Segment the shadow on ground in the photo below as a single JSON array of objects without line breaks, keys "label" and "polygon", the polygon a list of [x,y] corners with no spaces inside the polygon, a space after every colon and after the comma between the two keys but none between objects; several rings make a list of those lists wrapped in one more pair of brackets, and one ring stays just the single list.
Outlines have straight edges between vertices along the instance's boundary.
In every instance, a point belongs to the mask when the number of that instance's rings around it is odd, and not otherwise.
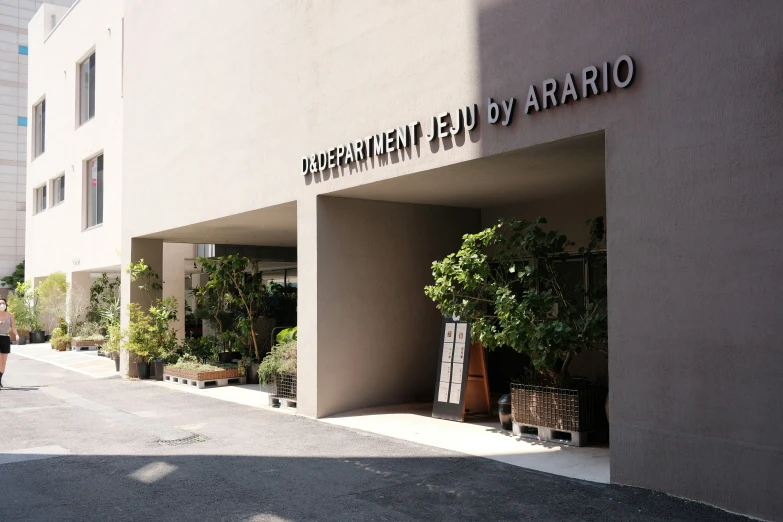
[{"label": "shadow on ground", "polygon": [[481,459],[464,457],[421,458],[309,458],[202,455],[175,455],[193,448],[196,444],[169,448],[174,455],[132,456],[119,455],[67,456],[30,455],[34,460],[0,466],[0,487],[4,499],[0,507],[0,520],[28,521],[125,520],[235,520],[239,521],[380,520],[412,520],[445,521],[461,520],[612,521],[662,520],[671,521],[733,521],[748,520],[696,503],[687,502],[650,491],[565,479]]}]

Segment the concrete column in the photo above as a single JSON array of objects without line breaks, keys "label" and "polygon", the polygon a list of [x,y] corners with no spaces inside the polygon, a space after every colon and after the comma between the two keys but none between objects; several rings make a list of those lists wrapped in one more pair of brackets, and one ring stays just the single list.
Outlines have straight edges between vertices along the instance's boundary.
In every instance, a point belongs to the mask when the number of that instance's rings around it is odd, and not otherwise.
[{"label": "concrete column", "polygon": [[[432,282],[431,263],[458,249],[463,234],[477,231],[481,225],[479,210],[323,197],[318,198],[316,219],[300,211],[299,222],[299,369],[299,393],[304,390],[310,400],[313,359],[317,362],[317,401],[315,416],[322,417],[358,408],[415,401],[419,397],[433,398],[434,394],[441,317],[433,302],[424,295],[424,287]],[[312,327],[317,328],[317,344],[313,345]],[[313,416],[313,410],[309,405],[303,413]],[[317,233],[314,253],[312,232]]]},{"label": "concrete column", "polygon": [[66,320],[70,327],[76,322],[84,320],[89,304],[90,291],[92,282],[89,272],[81,271],[77,272],[76,271],[65,274],[68,285],[68,303]]},{"label": "concrete column", "polygon": [[[160,275],[163,268],[163,242],[159,240],[139,239],[130,239],[123,246],[122,254],[121,299],[123,306],[121,322],[124,331],[129,327],[129,317],[127,307],[127,303],[138,303],[145,308],[150,307],[150,301],[146,291],[139,289],[139,284],[132,282],[126,270],[130,263],[142,260]],[[128,352],[123,348],[120,355],[121,359],[121,374],[130,377],[137,377],[134,361]],[[151,291],[152,298],[160,297],[161,293]]]},{"label": "concrete column", "polygon": [[190,244],[176,243],[163,243],[163,270],[162,274],[163,284],[163,298],[174,297],[177,301],[178,305],[177,312],[178,320],[171,325],[176,330],[178,339],[184,339],[185,313],[185,303],[186,299],[185,288],[185,259],[192,259],[194,256],[194,245]]},{"label": "concrete column", "polygon": [[311,417],[318,417],[318,355],[317,351],[318,329],[318,259],[317,236],[319,225],[317,218],[317,200],[315,196],[298,202],[297,209],[297,251],[298,279],[297,312],[298,335],[297,352],[297,409],[299,413]]}]

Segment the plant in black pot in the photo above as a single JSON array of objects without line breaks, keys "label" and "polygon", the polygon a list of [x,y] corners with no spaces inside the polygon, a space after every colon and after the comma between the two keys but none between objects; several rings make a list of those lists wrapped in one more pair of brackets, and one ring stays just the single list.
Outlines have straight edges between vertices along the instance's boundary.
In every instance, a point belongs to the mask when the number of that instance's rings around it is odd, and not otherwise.
[{"label": "plant in black pot", "polygon": [[32,337],[31,332],[39,328],[40,322],[40,310],[36,293],[32,288],[32,283],[29,281],[18,283],[13,293],[9,293],[8,298],[8,311],[14,314],[15,320],[20,337],[19,344],[26,344],[28,340]]},{"label": "plant in black pot", "polygon": [[223,344],[222,351],[232,352],[221,356],[221,363],[240,359],[243,353],[250,353],[259,361],[262,353],[257,329],[259,318],[270,316],[275,300],[271,286],[266,285],[258,268],[258,264],[249,258],[239,255],[229,255],[216,258],[198,258],[197,262],[208,278],[205,286],[197,288],[194,293],[197,309],[194,313],[199,314],[215,326]]},{"label": "plant in black pot", "polygon": [[[35,292],[38,300],[40,311],[40,317],[46,331],[50,332],[64,323],[64,318],[67,314],[67,308],[68,300],[67,298],[69,285],[64,272],[54,272],[48,276],[38,284]],[[48,339],[44,334],[44,343]]]},{"label": "plant in black pot", "polygon": [[476,234],[465,234],[461,248],[441,261],[433,263],[434,284],[425,288],[425,292],[446,316],[459,316],[471,324],[472,334],[489,350],[507,346],[529,357],[531,368],[523,383],[512,384],[512,415],[514,422],[524,425],[575,432],[601,430],[607,421],[603,413],[606,390],[571,375],[570,368],[574,358],[582,352],[606,350],[607,330],[605,256],[599,249],[605,234],[603,217],[588,221],[588,245],[577,249],[575,243],[556,230],[545,230],[546,220],[542,218],[532,222],[505,220]]},{"label": "plant in black pot", "polygon": [[139,303],[128,303],[129,327],[125,333],[127,350],[137,357],[136,367],[140,379],[150,378],[150,362],[154,365],[156,380],[163,380],[163,368],[167,359],[176,357],[178,343],[175,332],[171,327],[171,323],[177,321],[177,300],[172,297],[163,298],[153,297],[153,293],[158,293],[163,289],[159,276],[141,259],[138,263],[132,263],[127,269],[132,281],[147,294],[150,304],[146,311]]},{"label": "plant in black pot", "polygon": [[120,367],[120,357],[119,357],[122,340],[122,334],[119,322],[118,323],[107,326],[107,337],[102,350],[107,353],[111,359],[115,361],[115,368],[119,373]]}]

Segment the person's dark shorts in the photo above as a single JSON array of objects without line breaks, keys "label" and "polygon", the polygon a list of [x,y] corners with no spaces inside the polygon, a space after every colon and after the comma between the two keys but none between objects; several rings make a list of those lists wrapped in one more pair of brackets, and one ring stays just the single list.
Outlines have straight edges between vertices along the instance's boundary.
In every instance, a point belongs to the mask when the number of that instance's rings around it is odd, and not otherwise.
[{"label": "person's dark shorts", "polygon": [[0,335],[0,354],[9,354],[11,351],[11,341],[9,336]]}]

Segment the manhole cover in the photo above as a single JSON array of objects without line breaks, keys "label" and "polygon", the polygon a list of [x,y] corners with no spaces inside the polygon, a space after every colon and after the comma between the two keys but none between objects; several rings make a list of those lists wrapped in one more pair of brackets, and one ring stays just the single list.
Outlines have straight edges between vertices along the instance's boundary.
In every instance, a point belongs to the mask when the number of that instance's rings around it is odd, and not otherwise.
[{"label": "manhole cover", "polygon": [[187,437],[178,439],[168,440],[161,439],[157,441],[158,444],[166,446],[179,446],[193,444],[203,442],[207,440],[207,438],[203,436],[199,435],[195,435]]}]

